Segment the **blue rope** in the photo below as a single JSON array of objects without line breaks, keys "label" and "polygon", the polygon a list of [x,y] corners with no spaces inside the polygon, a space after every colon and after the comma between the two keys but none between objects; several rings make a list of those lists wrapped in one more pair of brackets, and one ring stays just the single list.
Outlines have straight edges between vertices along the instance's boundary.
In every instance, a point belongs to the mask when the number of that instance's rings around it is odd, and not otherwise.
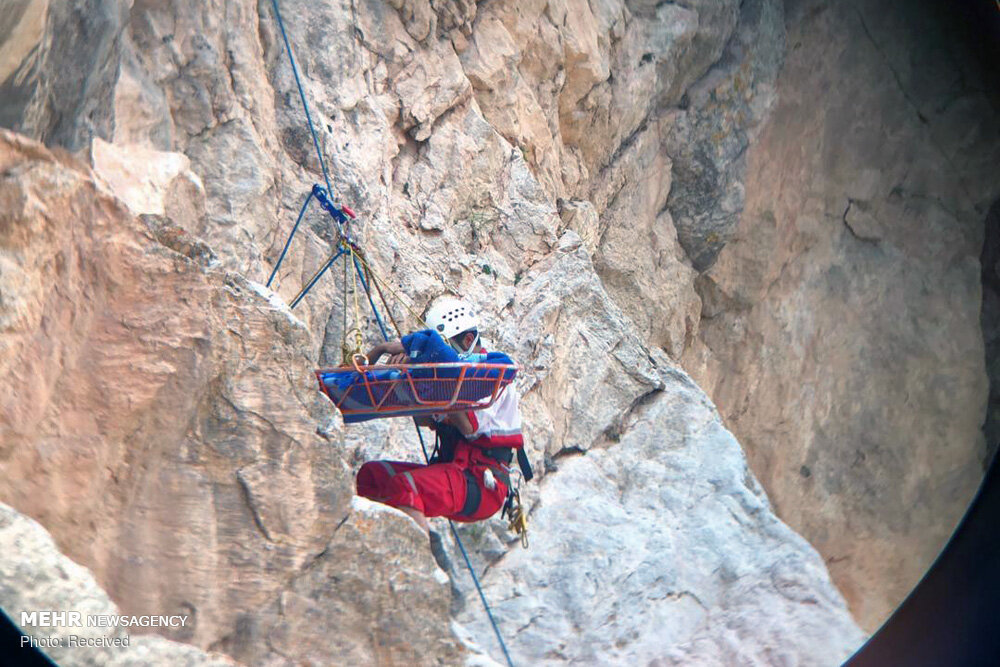
[{"label": "blue rope", "polygon": [[465,548],[458,534],[453,522],[449,519],[449,525],[462,554],[468,569],[471,575],[497,638],[509,667],[514,667],[513,663],[506,646],[503,640],[498,627],[477,577],[475,573]]},{"label": "blue rope", "polygon": [[[449,519],[449,525],[454,538],[459,548],[491,624],[509,667],[514,667],[513,663],[484,593],[478,578],[475,572],[463,543],[456,529],[453,521]],[[422,434],[415,418],[414,422],[425,460],[429,464],[430,461]]]},{"label": "blue rope", "polygon": [[270,286],[289,248],[293,238],[296,232],[308,206],[313,196],[312,190],[307,197],[302,207],[295,223],[281,253],[273,270],[266,284],[266,288]]},{"label": "blue rope", "polygon": [[[330,180],[312,121],[307,102],[278,5],[278,0],[272,0],[275,16],[285,44],[300,97],[302,102],[308,125],[321,167],[328,192],[333,192]],[[465,548],[456,530],[453,522],[449,520],[450,527],[468,568],[508,664],[513,667],[512,661]],[[345,253],[341,247],[289,307],[294,308],[298,303],[339,256]],[[369,289],[355,257],[354,263],[364,286],[370,303],[384,337],[388,340],[388,336],[371,296]],[[425,458],[429,462],[426,446],[419,428],[414,417],[414,422]],[[334,215],[342,234],[343,230],[338,216]],[[300,220],[305,210],[304,206],[299,216]],[[287,252],[288,243],[285,248]]]},{"label": "blue rope", "polygon": [[292,51],[278,5],[278,0],[272,0],[275,16],[285,44],[300,97],[302,102],[308,125],[319,161],[328,192],[333,193],[330,180],[311,117],[309,109]]},{"label": "blue rope", "polygon": [[352,256],[354,266],[360,279],[368,300],[373,312],[383,337],[387,342],[389,339],[389,334],[382,320],[374,302],[370,290],[369,285],[364,276],[357,258]]},{"label": "blue rope", "polygon": [[345,251],[343,248],[339,248],[336,254],[331,257],[326,264],[313,278],[308,284],[292,302],[289,307],[290,309],[294,309],[296,306],[321,277]]}]

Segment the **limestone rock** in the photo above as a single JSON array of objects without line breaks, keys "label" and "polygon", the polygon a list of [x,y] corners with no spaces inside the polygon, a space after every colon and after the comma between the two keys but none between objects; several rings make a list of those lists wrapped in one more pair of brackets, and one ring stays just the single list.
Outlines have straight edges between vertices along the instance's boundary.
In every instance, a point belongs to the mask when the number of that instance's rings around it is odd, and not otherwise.
[{"label": "limestone rock", "polygon": [[[315,390],[309,333],[276,296],[238,275],[222,272],[159,243],[157,234],[95,183],[89,171],[73,162],[62,163],[41,146],[5,131],[0,136],[0,200],[4,201],[0,241],[4,342],[0,368],[18,390],[6,394],[0,405],[4,500],[50,525],[62,549],[90,566],[125,614],[190,614],[187,627],[165,629],[169,637],[252,661],[280,660],[282,648],[268,644],[273,627],[292,646],[313,635],[308,615],[281,616],[281,598],[306,590],[290,588],[298,571],[318,567],[323,551],[354,550],[368,563],[396,559],[386,576],[407,566],[398,541],[399,524],[347,521],[353,484],[341,451],[315,434],[316,424],[330,419],[330,406]],[[427,595],[419,586],[445,591],[418,531],[408,539],[419,583],[378,595],[391,607],[393,595]],[[352,615],[370,619],[369,600],[347,596],[319,607],[334,622]],[[448,628],[447,603],[438,612],[421,615],[407,631],[438,638],[432,628]],[[409,648],[388,626],[380,631],[380,641]],[[340,526],[354,536],[347,547],[329,541]],[[447,651],[450,634],[435,643],[434,655]],[[364,643],[372,657],[382,649]]]},{"label": "limestone rock", "polygon": [[[326,549],[295,577],[278,601],[278,623],[270,630],[269,641],[284,658],[297,664],[303,661],[323,662],[335,658],[346,663],[358,664],[374,661],[380,663],[457,664],[461,655],[467,652],[452,634],[449,624],[428,625],[427,618],[447,619],[450,601],[448,578],[436,565],[426,545],[426,537],[411,519],[397,510],[360,498],[353,498],[351,514],[338,527]],[[376,561],[357,546],[378,534],[381,547],[393,555],[386,561]],[[298,626],[298,617],[315,619],[313,630],[306,635]],[[404,604],[387,604],[387,592],[390,599],[398,597]]]},{"label": "limestone rock", "polygon": [[530,413],[534,408],[549,414],[538,418],[539,431],[529,430],[529,435],[547,455],[587,449],[614,435],[614,431],[623,414],[641,397],[660,388],[661,382],[648,352],[634,336],[632,326],[607,296],[578,235],[567,231],[561,238],[555,252],[532,268],[519,285],[521,289],[514,305],[513,320],[517,326],[506,325],[500,337],[502,349],[510,349],[525,365],[519,385],[526,399],[524,409]]},{"label": "limestone rock", "polygon": [[462,62],[484,115],[507,140],[522,150],[550,195],[578,197],[586,193],[589,177],[605,166],[651,113],[677,102],[682,92],[716,60],[735,24],[735,3],[700,2],[687,5],[607,2],[593,7],[583,2],[494,2],[479,8],[469,48],[462,51]]},{"label": "limestone rock", "polygon": [[747,449],[750,462],[781,516],[818,548],[863,627],[874,630],[914,586],[948,539],[978,484],[987,383],[984,371],[979,257],[986,211],[999,194],[996,181],[986,182],[982,165],[1000,163],[1000,123],[980,87],[957,85],[979,76],[950,30],[952,14],[898,2],[890,12],[877,3],[860,2],[834,6],[810,1],[799,6],[788,19],[790,52],[777,83],[778,102],[759,138],[747,151],[746,207],[735,237],[698,284],[707,309],[699,330],[707,351],[684,361],[720,408],[726,422]]},{"label": "limestone rock", "polygon": [[[204,207],[204,191],[199,177],[190,171],[190,161],[185,154],[159,151],[139,146],[118,146],[95,138],[91,145],[91,164],[117,198],[121,199],[135,215],[165,215],[168,207],[177,207],[176,197],[171,197],[175,179],[183,178],[189,182],[195,198]],[[198,220],[199,216],[186,212],[175,217],[181,221]],[[188,204],[197,208],[197,203]]]},{"label": "limestone rock", "polygon": [[[21,626],[25,634],[38,638],[58,638],[60,645],[45,648],[44,652],[61,666],[104,666],[127,667],[148,664],[153,661],[193,667],[198,666],[224,667],[239,664],[219,653],[206,653],[191,646],[171,641],[155,635],[134,635],[129,627],[90,627],[87,619],[91,615],[118,615],[119,611],[88,570],[60,553],[50,535],[36,522],[17,512],[7,505],[0,503],[0,544],[4,545],[0,560],[0,605],[16,624],[20,625],[20,612],[44,611],[77,612],[80,616],[81,627],[63,624],[54,626],[34,625]],[[71,635],[93,640],[128,638],[129,646],[68,646]],[[4,659],[15,660],[9,653]]]},{"label": "limestone rock", "polygon": [[579,235],[589,255],[593,257],[598,248],[599,236],[599,218],[593,204],[587,200],[564,200],[560,199],[557,203],[559,207],[559,212],[563,228],[573,231]]},{"label": "limestone rock", "polygon": [[0,25],[4,45],[0,49],[0,127],[12,128],[29,136],[75,150],[86,149],[94,136],[110,139],[114,123],[112,102],[122,54],[117,38],[127,20],[129,3],[122,0],[88,0],[77,3],[51,2],[47,0],[14,0],[6,3]]},{"label": "limestone rock", "polygon": [[[514,548],[489,570],[484,584],[515,662],[530,664],[599,663],[730,664],[734,662],[839,665],[865,638],[847,614],[843,598],[826,577],[821,556],[775,517],[763,492],[750,473],[738,443],[723,427],[709,401],[682,371],[665,368],[662,389],[632,414],[617,443],[561,461],[559,472],[546,478],[531,518],[531,549]],[[468,606],[460,618],[486,642],[489,629],[480,609]]]},{"label": "limestone rock", "polygon": [[672,218],[666,206],[671,187],[671,163],[664,152],[663,137],[669,125],[665,122],[653,122],[637,131],[614,162],[595,177],[592,197],[603,212],[599,249],[595,259],[595,267],[605,287],[633,322],[639,327],[648,343],[663,349],[678,358],[697,333],[701,304],[693,288],[694,273],[679,243]]},{"label": "limestone rock", "polygon": [[436,50],[430,52],[420,59],[414,59],[397,74],[393,83],[395,92],[399,97],[404,112],[402,128],[411,132],[416,141],[425,141],[430,135],[433,122],[449,109],[467,100],[471,95],[471,87],[467,78],[463,75],[459,61],[450,44],[445,43]]},{"label": "limestone rock", "polygon": [[[114,92],[115,144],[145,145],[157,150],[185,153],[205,189],[205,220],[192,230],[212,246],[224,267],[261,281],[266,274],[261,264],[261,242],[270,235],[276,223],[275,181],[283,177],[276,158],[279,150],[272,89],[267,85],[264,48],[259,38],[260,21],[255,5],[214,1],[209,3],[197,2],[139,3],[131,8],[121,50],[127,57]],[[243,231],[232,233],[237,224]]]},{"label": "limestone rock", "polygon": [[685,92],[685,110],[678,115],[665,140],[666,150],[673,161],[673,182],[667,206],[677,227],[679,239],[695,269],[701,271],[709,267],[731,236],[743,207],[744,154],[758,125],[766,115],[774,99],[774,84],[784,53],[784,30],[782,4],[769,0],[755,0],[741,3],[739,25],[721,57],[703,78]]}]

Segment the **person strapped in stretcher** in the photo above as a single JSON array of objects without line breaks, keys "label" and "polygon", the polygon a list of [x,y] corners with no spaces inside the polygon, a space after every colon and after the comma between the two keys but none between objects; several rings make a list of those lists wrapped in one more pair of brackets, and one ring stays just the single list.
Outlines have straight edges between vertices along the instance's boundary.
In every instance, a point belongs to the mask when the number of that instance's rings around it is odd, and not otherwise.
[{"label": "person strapped in stretcher", "polygon": [[[503,507],[511,487],[510,467],[516,452],[525,480],[531,479],[531,471],[523,451],[524,445],[516,386],[508,386],[492,405],[481,409],[418,417],[417,424],[437,430],[438,448],[428,464],[380,460],[365,462],[357,474],[356,485],[358,495],[398,508],[413,518],[425,532],[429,531],[428,517],[445,517],[456,521],[473,522],[490,518]],[[444,338],[462,360],[482,359],[486,352],[480,343],[478,319],[472,307],[461,299],[445,298],[438,301],[428,310],[426,323]],[[396,340],[376,345],[367,355],[372,364],[386,354],[390,355],[389,364],[410,363],[403,341]]]}]

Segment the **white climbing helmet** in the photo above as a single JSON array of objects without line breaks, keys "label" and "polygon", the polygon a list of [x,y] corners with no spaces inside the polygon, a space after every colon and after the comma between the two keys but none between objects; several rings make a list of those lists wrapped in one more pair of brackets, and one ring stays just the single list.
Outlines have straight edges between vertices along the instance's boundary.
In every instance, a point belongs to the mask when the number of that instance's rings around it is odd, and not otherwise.
[{"label": "white climbing helmet", "polygon": [[436,331],[447,340],[465,331],[478,328],[479,324],[478,318],[472,306],[463,300],[449,297],[439,298],[428,310],[425,319],[428,326]]}]

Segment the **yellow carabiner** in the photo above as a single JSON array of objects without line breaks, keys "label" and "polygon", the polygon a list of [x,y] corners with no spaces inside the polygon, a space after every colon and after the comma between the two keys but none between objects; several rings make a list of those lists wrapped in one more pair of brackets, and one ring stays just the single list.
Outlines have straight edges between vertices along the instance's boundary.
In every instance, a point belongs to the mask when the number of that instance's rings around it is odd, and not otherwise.
[{"label": "yellow carabiner", "polygon": [[519,536],[523,548],[528,549],[528,524],[527,517],[520,499],[519,491],[515,489],[513,492],[511,507],[509,514],[510,518],[508,526],[508,530],[512,531]]}]

